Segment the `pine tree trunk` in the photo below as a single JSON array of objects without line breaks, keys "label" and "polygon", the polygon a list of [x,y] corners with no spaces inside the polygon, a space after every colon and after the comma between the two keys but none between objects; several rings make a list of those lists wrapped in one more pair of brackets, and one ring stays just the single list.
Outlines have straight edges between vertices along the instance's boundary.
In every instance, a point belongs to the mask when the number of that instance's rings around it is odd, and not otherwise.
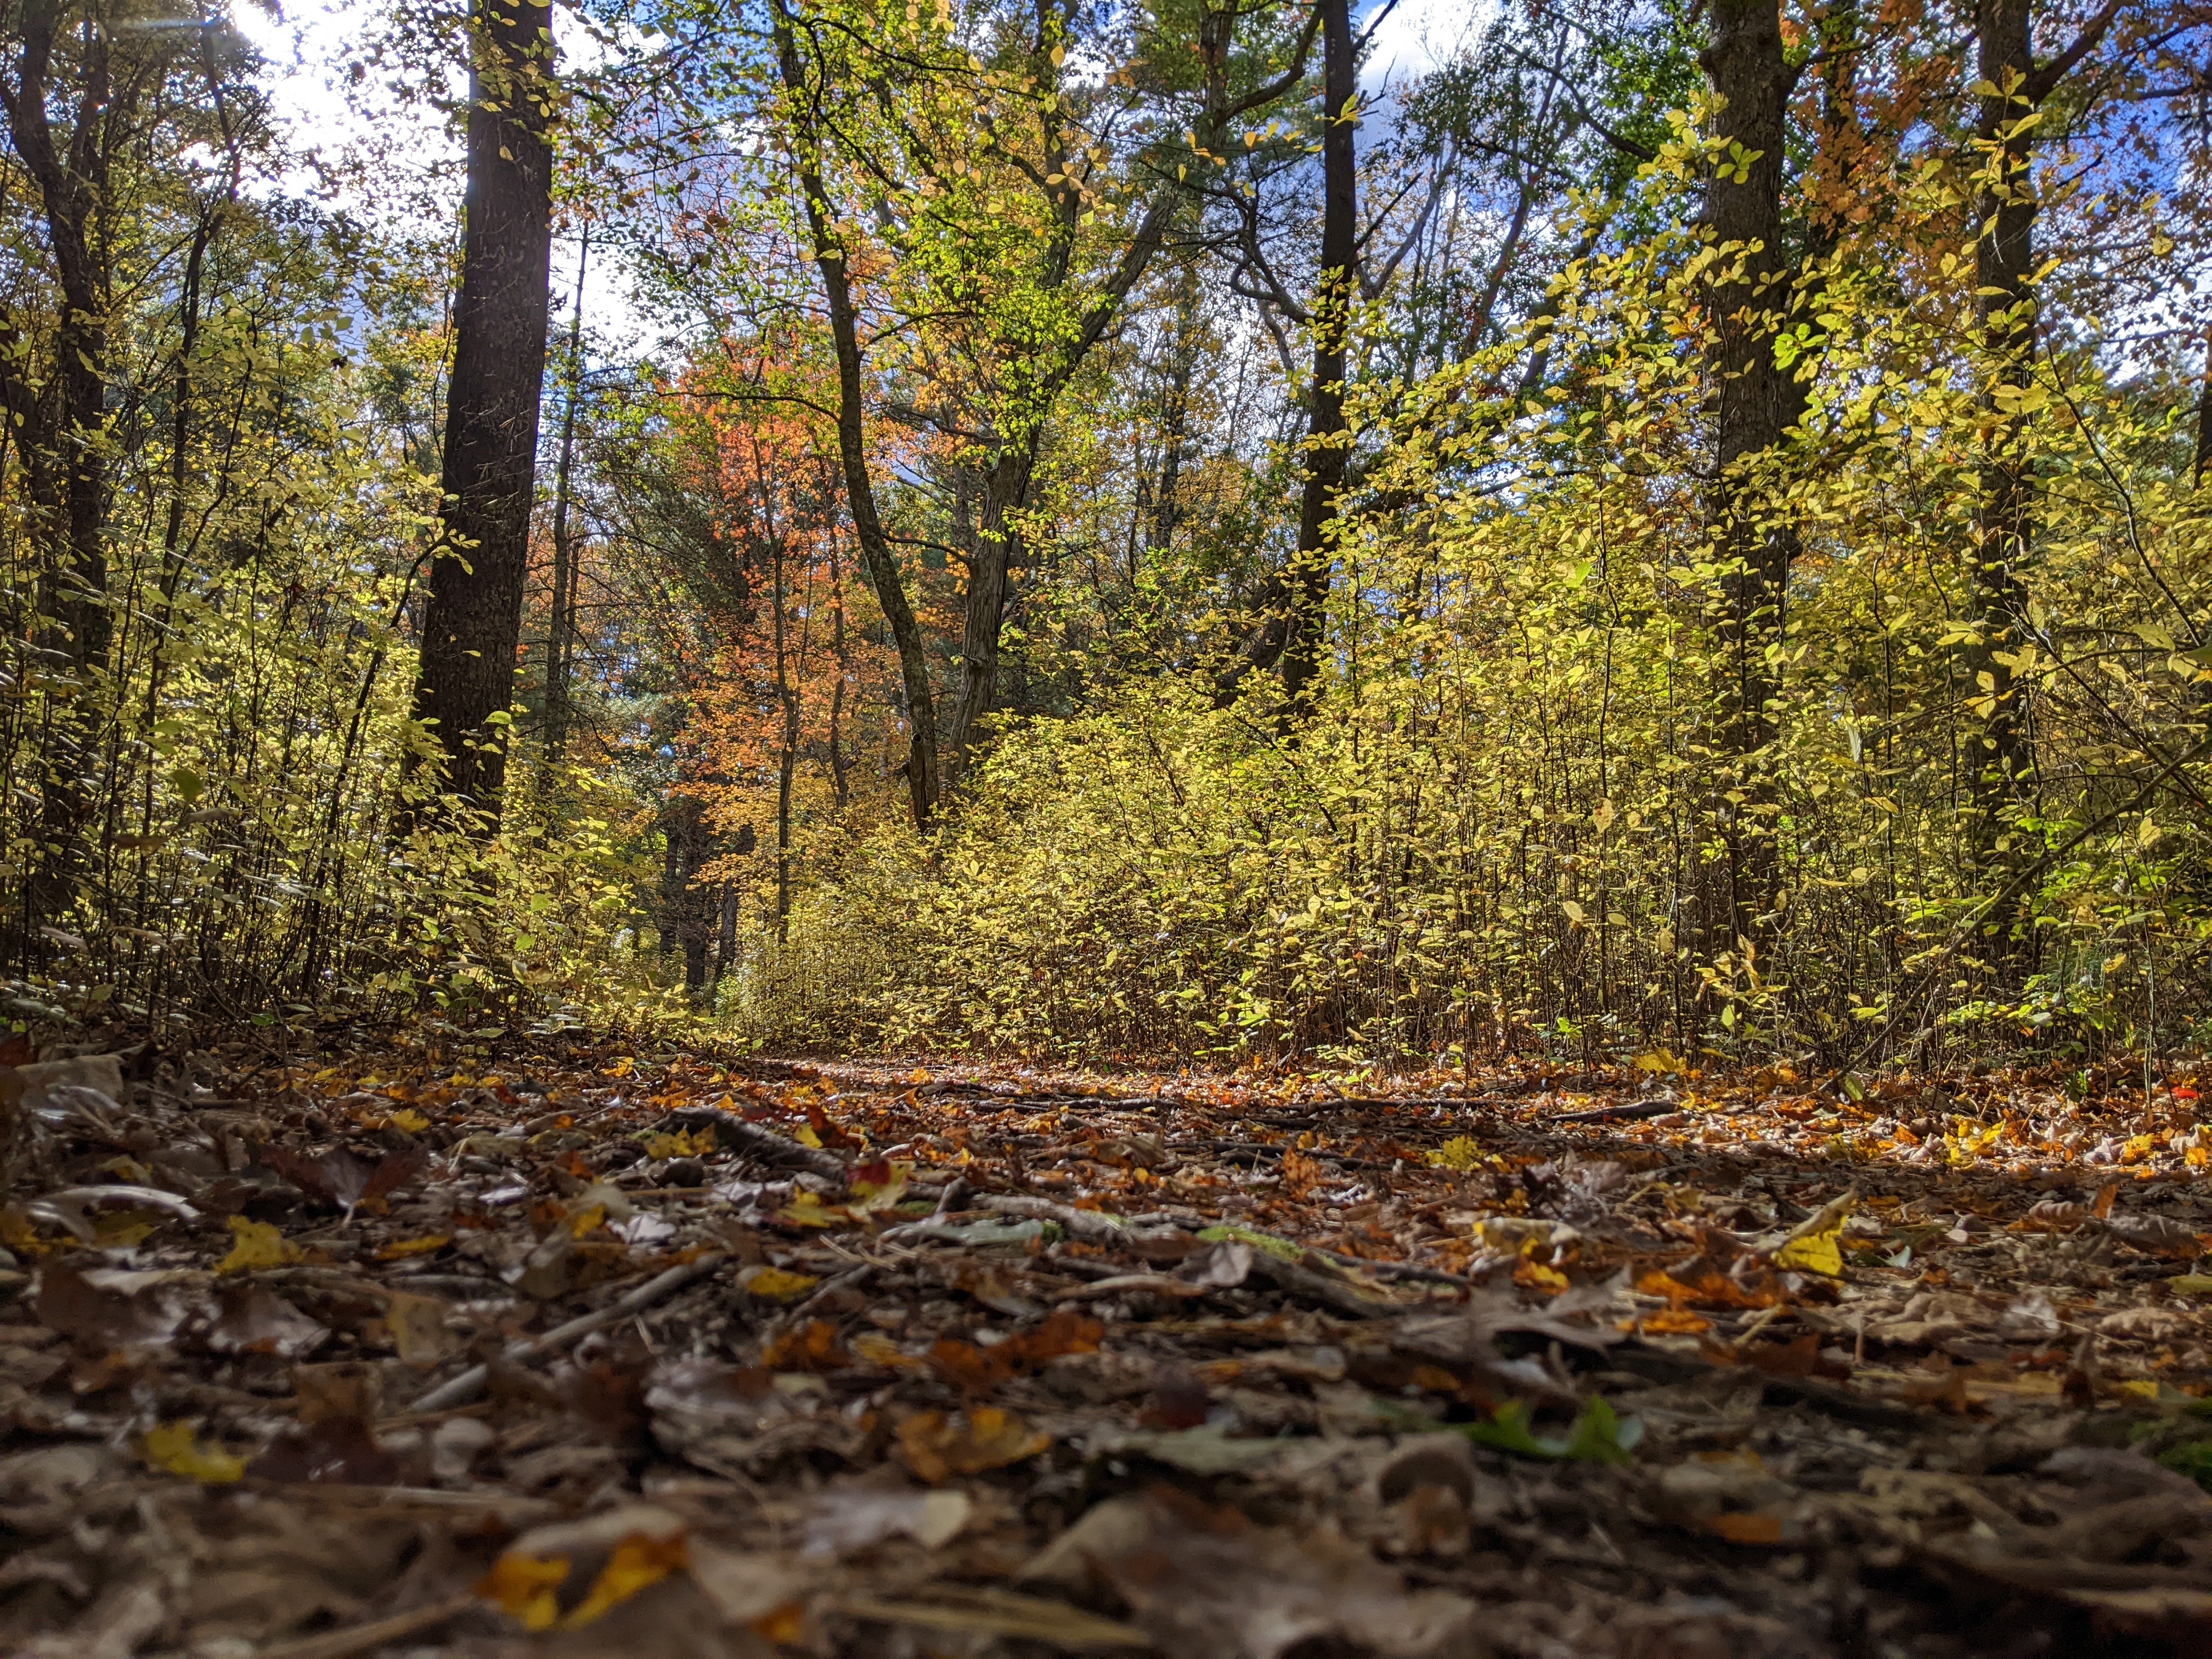
[{"label": "pine tree trunk", "polygon": [[546,339],[550,239],[550,9],[543,0],[477,0],[472,13],[472,58],[462,279],[454,312],[455,348],[448,392],[442,481],[444,504],[440,538],[430,564],[415,705],[416,717],[430,723],[442,755],[443,787],[475,811],[467,820],[484,832],[497,823],[511,735],[508,712],[513,696],[528,551]]}]

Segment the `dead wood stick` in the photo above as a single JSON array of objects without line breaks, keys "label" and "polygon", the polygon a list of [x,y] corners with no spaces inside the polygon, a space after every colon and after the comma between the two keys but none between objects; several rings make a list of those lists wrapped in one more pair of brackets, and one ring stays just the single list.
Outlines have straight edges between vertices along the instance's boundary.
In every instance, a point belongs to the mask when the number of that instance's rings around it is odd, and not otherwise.
[{"label": "dead wood stick", "polygon": [[1677,1101],[1663,1100],[1634,1101],[1559,1114],[1550,1114],[1532,1121],[1531,1127],[1543,1125],[1644,1120],[1668,1115],[1682,1109]]},{"label": "dead wood stick", "polygon": [[1358,1320],[1389,1318],[1407,1311],[1406,1308],[1393,1306],[1360,1294],[1356,1289],[1308,1267],[1283,1261],[1266,1251],[1254,1251],[1251,1271],[1254,1275],[1273,1283],[1277,1289],[1293,1298],[1322,1305]]},{"label": "dead wood stick", "polygon": [[684,1108],[672,1113],[647,1133],[668,1133],[672,1127],[689,1130],[710,1129],[722,1149],[749,1157],[772,1166],[803,1170],[835,1182],[841,1189],[850,1182],[850,1172],[843,1160],[826,1150],[809,1146],[749,1122],[735,1114],[714,1107]]},{"label": "dead wood stick", "polygon": [[969,1200],[975,1207],[990,1212],[1054,1222],[1072,1236],[1088,1243],[1127,1243],[1132,1235],[1121,1219],[1103,1212],[1085,1210],[1042,1199],[1019,1195],[978,1194]]},{"label": "dead wood stick", "polygon": [[443,1624],[483,1603],[474,1593],[465,1591],[441,1601],[376,1620],[288,1642],[278,1643],[256,1649],[253,1659],[341,1659],[414,1636]]},{"label": "dead wood stick", "polygon": [[[547,1352],[640,1310],[722,1264],[726,1256],[713,1255],[673,1267],[605,1308],[583,1315],[537,1337],[510,1344],[502,1358],[516,1363]],[[412,1413],[439,1412],[468,1402],[488,1382],[489,1364],[479,1364],[419,1398],[410,1409]]]}]

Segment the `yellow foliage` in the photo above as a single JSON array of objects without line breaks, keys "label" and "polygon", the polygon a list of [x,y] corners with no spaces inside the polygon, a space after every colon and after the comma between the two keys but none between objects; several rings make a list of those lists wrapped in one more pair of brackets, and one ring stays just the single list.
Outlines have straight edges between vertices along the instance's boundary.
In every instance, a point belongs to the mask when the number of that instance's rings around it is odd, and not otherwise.
[{"label": "yellow foliage", "polygon": [[242,1216],[232,1216],[228,1224],[234,1242],[231,1249],[217,1265],[216,1272],[226,1274],[294,1265],[304,1258],[305,1252],[285,1238],[275,1225],[254,1222]]},{"label": "yellow foliage", "polygon": [[149,1468],[209,1485],[230,1484],[240,1480],[246,1468],[245,1460],[218,1449],[202,1445],[191,1425],[180,1422],[158,1425],[142,1435],[137,1444],[141,1458]]}]

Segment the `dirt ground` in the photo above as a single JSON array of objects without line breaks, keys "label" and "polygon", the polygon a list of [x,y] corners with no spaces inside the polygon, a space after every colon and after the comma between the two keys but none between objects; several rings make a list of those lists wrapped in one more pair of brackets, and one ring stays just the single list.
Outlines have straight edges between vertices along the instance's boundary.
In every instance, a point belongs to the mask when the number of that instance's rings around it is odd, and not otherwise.
[{"label": "dirt ground", "polygon": [[2212,1146],[2192,1078],[2066,1073],[1921,1079],[1832,1099],[1795,1076],[1501,1068],[1358,1085],[1291,1074],[1080,1074],[963,1062],[778,1065],[488,1030],[422,1036],[330,1033],[318,1053],[141,1048],[0,1066],[9,1130],[0,1283],[0,1650],[49,1659],[342,1659],[349,1655],[1025,1655],[1079,1650],[1249,1658],[1925,1658],[2212,1653]]}]

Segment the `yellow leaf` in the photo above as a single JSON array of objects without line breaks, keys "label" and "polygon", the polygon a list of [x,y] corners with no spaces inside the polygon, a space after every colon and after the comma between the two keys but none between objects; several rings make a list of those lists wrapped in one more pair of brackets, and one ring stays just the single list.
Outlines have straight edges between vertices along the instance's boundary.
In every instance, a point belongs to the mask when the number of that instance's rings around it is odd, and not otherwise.
[{"label": "yellow leaf", "polygon": [[684,1534],[657,1539],[640,1532],[618,1543],[584,1600],[559,1621],[562,1628],[573,1628],[590,1623],[646,1588],[688,1565],[688,1545]]},{"label": "yellow leaf", "polygon": [[649,1157],[659,1159],[685,1156],[702,1156],[715,1152],[718,1144],[712,1129],[682,1130],[671,1133],[648,1133],[641,1138]]},{"label": "yellow leaf", "polygon": [[802,1189],[795,1196],[793,1203],[778,1212],[779,1218],[799,1225],[825,1228],[852,1218],[844,1206],[826,1206],[818,1194]]},{"label": "yellow leaf", "polygon": [[1471,1170],[1482,1166],[1483,1154],[1479,1143],[1470,1137],[1458,1136],[1450,1139],[1426,1155],[1426,1161],[1431,1166],[1461,1170]]},{"label": "yellow leaf", "polygon": [[242,1478],[246,1461],[220,1449],[201,1446],[191,1426],[183,1422],[155,1426],[139,1437],[139,1452],[143,1462],[150,1468],[206,1484],[230,1484]]},{"label": "yellow leaf", "polygon": [[1525,1258],[1516,1265],[1513,1276],[1515,1282],[1528,1288],[1539,1290],[1549,1294],[1558,1294],[1570,1288],[1570,1282],[1564,1273],[1530,1258]]},{"label": "yellow leaf", "polygon": [[821,1149],[823,1143],[811,1125],[800,1127],[792,1138],[799,1143],[816,1149]]},{"label": "yellow leaf", "polygon": [[2170,1291],[2176,1295],[2187,1296],[2212,1296],[2212,1275],[2195,1273],[2186,1273],[2169,1278],[2166,1281]]},{"label": "yellow leaf", "polygon": [[1840,1220],[1834,1227],[1786,1242],[1771,1258],[1776,1267],[1814,1273],[1830,1277],[1839,1277],[1844,1270],[1839,1245],[1842,1225]]},{"label": "yellow leaf", "polygon": [[748,1294],[762,1299],[777,1302],[791,1302],[811,1291],[819,1283],[818,1277],[789,1272],[772,1267],[763,1267],[753,1270],[742,1277],[740,1282]]},{"label": "yellow leaf", "polygon": [[883,1212],[895,1207],[904,1195],[912,1165],[903,1161],[879,1165],[863,1165],[860,1170],[873,1173],[880,1167],[885,1177],[878,1182],[856,1170],[850,1184],[848,1207],[856,1212]]},{"label": "yellow leaf", "polygon": [[380,1261],[397,1261],[431,1253],[451,1243],[455,1235],[448,1232],[392,1242],[380,1248],[376,1253],[376,1258]]},{"label": "yellow leaf", "polygon": [[303,1251],[283,1238],[277,1227],[234,1215],[228,1224],[235,1242],[228,1254],[217,1264],[216,1272],[226,1274],[292,1265],[303,1259]]},{"label": "yellow leaf", "polygon": [[503,1554],[476,1587],[476,1594],[501,1607],[530,1631],[541,1632],[551,1627],[560,1617],[556,1591],[569,1575],[570,1565],[565,1559],[546,1559],[516,1554]]},{"label": "yellow leaf", "polygon": [[419,1133],[429,1127],[430,1121],[427,1115],[410,1108],[392,1113],[386,1120],[389,1123],[410,1133]]},{"label": "yellow leaf", "polygon": [[573,1237],[579,1238],[603,1226],[607,1212],[603,1204],[594,1204],[567,1218],[566,1223]]}]

